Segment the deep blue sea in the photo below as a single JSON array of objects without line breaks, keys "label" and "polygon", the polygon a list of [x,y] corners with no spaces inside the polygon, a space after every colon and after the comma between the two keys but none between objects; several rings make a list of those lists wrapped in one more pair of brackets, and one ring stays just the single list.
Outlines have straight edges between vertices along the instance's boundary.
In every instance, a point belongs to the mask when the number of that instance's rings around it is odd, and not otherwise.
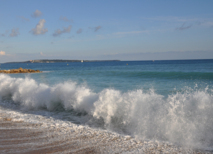
[{"label": "deep blue sea", "polygon": [[0,97],[1,103],[12,104],[21,110],[34,112],[40,114],[58,115],[63,120],[67,120],[77,124],[108,130],[142,139],[163,141],[185,145],[186,144],[201,148],[213,148],[213,60],[164,60],[160,61],[124,61],[102,62],[93,62],[53,63],[6,63],[0,65],[0,69],[16,69],[20,67],[29,69],[33,69],[43,71],[43,73],[27,74],[0,74]]}]

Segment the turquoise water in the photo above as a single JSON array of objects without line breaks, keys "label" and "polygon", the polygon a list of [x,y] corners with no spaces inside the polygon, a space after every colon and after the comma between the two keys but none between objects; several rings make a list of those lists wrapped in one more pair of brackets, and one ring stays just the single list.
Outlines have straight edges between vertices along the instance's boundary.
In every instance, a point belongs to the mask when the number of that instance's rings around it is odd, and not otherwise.
[{"label": "turquoise water", "polygon": [[37,115],[47,111],[53,114],[61,114],[65,121],[71,119],[72,122],[93,127],[105,129],[123,134],[127,134],[142,139],[147,139],[163,141],[167,141],[180,144],[187,144],[202,148],[213,148],[213,60],[174,60],[172,61],[128,61],[106,62],[62,63],[21,63],[1,64],[1,69],[13,69],[21,67],[31,69],[37,69],[43,71],[43,73],[29,74],[18,74],[0,75],[0,94],[1,102],[18,105],[20,109],[37,111]]},{"label": "turquoise water", "polygon": [[52,85],[68,81],[76,82],[78,84],[84,84],[91,88],[93,91],[98,92],[106,88],[110,88],[122,91],[123,92],[136,89],[141,89],[147,90],[151,88],[155,89],[156,92],[165,96],[173,92],[178,91],[185,87],[190,87],[192,88],[199,85],[199,88],[206,88],[206,86],[212,87],[213,75],[213,60],[181,60],[177,61],[136,61],[104,62],[71,63],[32,63],[28,64],[24,63],[10,64],[2,64],[0,69],[13,69],[21,67],[25,68],[34,69],[38,69],[45,72],[40,74],[13,74],[9,76],[16,77],[21,77],[23,78],[27,76],[34,79],[40,83],[44,83],[50,85]]}]

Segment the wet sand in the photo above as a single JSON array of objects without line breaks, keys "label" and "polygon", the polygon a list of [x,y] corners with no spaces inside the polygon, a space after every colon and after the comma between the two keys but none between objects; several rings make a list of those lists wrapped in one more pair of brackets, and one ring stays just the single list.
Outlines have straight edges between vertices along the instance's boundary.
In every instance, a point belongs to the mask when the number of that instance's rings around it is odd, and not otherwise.
[{"label": "wet sand", "polygon": [[211,152],[196,150],[184,149],[180,147],[176,147],[172,145],[160,143],[154,143],[138,141],[131,137],[127,138],[121,136],[115,136],[109,133],[104,132],[98,133],[92,132],[86,135],[83,133],[84,129],[77,131],[73,130],[62,131],[61,129],[54,127],[43,127],[42,124],[36,124],[28,123],[21,121],[14,121],[12,119],[5,117],[0,117],[0,153],[12,154],[17,153],[23,154],[54,153],[90,154],[103,153],[209,153]]},{"label": "wet sand", "polygon": [[65,136],[61,137],[57,129],[47,129],[41,128],[39,124],[32,124],[21,122],[14,122],[9,118],[4,118],[0,120],[0,153],[14,153],[30,154],[47,153],[71,153],[82,154],[86,153],[90,154],[95,153],[101,153],[97,150],[96,150],[92,147],[84,147],[80,146],[71,140],[70,140]]}]

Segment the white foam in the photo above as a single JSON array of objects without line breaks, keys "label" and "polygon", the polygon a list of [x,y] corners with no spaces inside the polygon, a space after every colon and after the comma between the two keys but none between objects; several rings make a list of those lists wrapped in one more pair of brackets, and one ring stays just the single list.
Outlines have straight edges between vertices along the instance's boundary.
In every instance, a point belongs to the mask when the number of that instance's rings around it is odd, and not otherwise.
[{"label": "white foam", "polygon": [[[172,142],[172,143],[200,148],[213,149],[213,111],[213,97],[211,89],[199,90],[192,89],[170,95],[166,98],[163,96],[156,93],[151,88],[149,92],[145,92],[141,89],[123,93],[117,90],[111,89],[105,89],[99,93],[95,93],[90,89],[84,86],[77,86],[77,84],[73,82],[68,82],[62,83],[52,86],[38,83],[34,80],[27,77],[25,78],[13,78],[7,75],[0,75],[0,99],[4,100],[10,98],[14,103],[19,104],[25,111],[31,109],[36,110],[45,109],[52,111],[60,106],[65,110],[73,110],[76,112],[86,112],[88,116],[78,117],[83,122],[89,125],[100,126],[119,133],[128,134],[137,138],[145,140],[147,139]],[[26,121],[27,117],[24,118]]]},{"label": "white foam", "polygon": [[[8,145],[0,145],[0,148],[8,148],[7,152],[12,153],[16,152],[21,153],[29,153],[33,150],[37,150],[45,148],[54,148],[55,142],[58,145],[55,146],[71,145],[69,149],[59,152],[68,153],[72,153],[80,151],[81,149],[84,150],[87,148],[91,148],[100,153],[124,153],[128,154],[143,153],[181,153],[179,152],[188,153],[193,153],[196,151],[188,148],[184,148],[170,144],[171,143],[153,141],[149,140],[140,140],[133,138],[130,136],[125,136],[108,131],[104,130],[97,129],[93,129],[87,126],[78,125],[53,118],[49,118],[41,115],[37,115],[16,111],[2,107],[0,107],[0,111],[1,117],[11,117],[13,121],[22,121],[30,123],[35,123],[37,127],[27,126],[19,127],[19,129],[35,129],[35,131],[42,131],[43,133],[36,137],[32,137],[20,138],[20,144]],[[29,143],[27,142],[22,143],[23,139],[29,140]],[[39,139],[40,142],[30,141],[34,139]],[[0,142],[4,142],[5,139],[0,139]],[[9,150],[12,145],[13,149]],[[71,146],[75,144],[75,148]],[[48,137],[48,142],[46,141]],[[5,140],[8,141],[8,139]],[[17,139],[14,140],[17,141]]]}]

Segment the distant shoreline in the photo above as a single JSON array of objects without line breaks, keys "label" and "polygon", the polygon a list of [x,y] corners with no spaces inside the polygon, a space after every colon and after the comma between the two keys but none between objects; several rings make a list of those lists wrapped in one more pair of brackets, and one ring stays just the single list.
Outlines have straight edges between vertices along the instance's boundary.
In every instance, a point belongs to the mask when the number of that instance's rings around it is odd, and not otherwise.
[{"label": "distant shoreline", "polygon": [[109,62],[124,61],[122,62],[127,61],[125,62],[129,61],[127,62],[134,61],[154,61],[152,62],[157,61],[193,61],[208,60],[213,60],[213,59],[180,59],[160,60],[156,59],[155,61],[155,59],[151,60],[69,60],[53,59],[43,59],[41,60],[31,60],[27,61],[15,62],[10,62],[0,63],[1,64],[17,63],[60,63],[75,62]]},{"label": "distant shoreline", "polygon": [[9,63],[52,63],[67,62],[105,62],[110,61],[108,62],[115,61],[121,61],[119,60],[66,60],[52,59],[53,60],[49,59],[45,59],[41,60],[32,60],[20,62],[7,62],[4,64]]}]

